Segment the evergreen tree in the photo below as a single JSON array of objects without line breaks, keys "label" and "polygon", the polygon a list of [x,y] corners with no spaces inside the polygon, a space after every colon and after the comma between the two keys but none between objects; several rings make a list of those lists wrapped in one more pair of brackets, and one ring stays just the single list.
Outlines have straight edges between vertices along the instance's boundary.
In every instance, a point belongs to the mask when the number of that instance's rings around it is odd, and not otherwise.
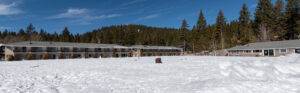
[{"label": "evergreen tree", "polygon": [[46,33],[48,34],[44,37],[45,41],[53,41],[53,39],[52,34],[48,33]]},{"label": "evergreen tree", "polygon": [[225,46],[224,45],[225,34],[223,33],[225,33],[226,19],[224,15],[223,14],[222,10],[220,10],[218,14],[218,16],[216,22],[216,39],[221,43],[221,47],[223,50]]},{"label": "evergreen tree", "polygon": [[[123,29],[123,30],[125,34],[124,39],[125,37],[125,44],[128,45],[134,45],[136,41],[136,34],[137,30],[136,28],[135,30],[133,25],[130,25],[124,28]],[[150,35],[149,33],[148,35]]]},{"label": "evergreen tree", "polygon": [[298,7],[300,7],[299,3],[300,1],[298,0],[286,0],[287,2],[286,9],[286,13],[285,13],[286,15],[287,33],[288,31],[287,36],[288,38],[286,39],[296,39],[295,35],[299,34],[299,30],[297,30],[297,21],[299,21],[300,19],[300,12],[299,14],[300,8]]},{"label": "evergreen tree", "polygon": [[246,4],[243,4],[242,10],[240,11],[239,22],[239,30],[235,36],[234,38],[238,40],[239,42],[239,44],[245,44],[249,42],[251,35],[251,31],[249,29],[249,23],[251,19],[250,18],[250,13],[248,9]]},{"label": "evergreen tree", "polygon": [[182,22],[181,29],[180,27],[181,31],[181,40],[183,41],[184,51],[186,51],[186,33],[188,30],[188,25],[186,20],[185,18]]},{"label": "evergreen tree", "polygon": [[91,43],[92,39],[93,36],[91,32],[87,32],[86,34],[82,35],[81,39],[80,37],[81,40],[80,41],[84,43]]},{"label": "evergreen tree", "polygon": [[[108,43],[108,44],[112,43],[111,40],[112,40],[112,36],[111,32],[107,30],[107,28],[103,29],[103,43]],[[126,34],[125,35],[126,37]],[[125,40],[126,40],[126,39],[125,38]]]},{"label": "evergreen tree", "polygon": [[298,21],[297,22],[296,30],[299,32],[300,30],[300,20]]},{"label": "evergreen tree", "polygon": [[26,34],[24,30],[22,29],[20,29],[17,35],[18,36],[14,38],[18,39],[15,41],[24,41],[26,36]]},{"label": "evergreen tree", "polygon": [[273,17],[272,13],[273,7],[271,2],[269,1],[271,0],[259,0],[256,10],[255,15],[254,13],[255,17],[255,24],[254,29],[255,27],[256,32],[260,38],[261,41],[269,41],[271,40],[272,26],[273,20],[272,15]]},{"label": "evergreen tree", "polygon": [[27,27],[26,32],[25,40],[31,40],[33,38],[31,36],[34,31],[35,33],[35,28],[32,24],[31,22]]},{"label": "evergreen tree", "polygon": [[18,33],[18,35],[19,37],[24,36],[26,35],[25,31],[22,29],[20,29]]},{"label": "evergreen tree", "polygon": [[5,28],[2,34],[3,38],[5,38],[8,34],[8,30],[6,29]]},{"label": "evergreen tree", "polygon": [[63,31],[62,32],[62,33],[59,37],[59,41],[62,42],[71,42],[71,38],[70,33],[67,27],[65,27]]},{"label": "evergreen tree", "polygon": [[26,32],[28,34],[32,34],[35,30],[35,28],[32,24],[31,22],[27,27]]},{"label": "evergreen tree", "polygon": [[53,35],[53,40],[51,40],[57,42],[60,41],[59,39],[59,36],[55,31]]},{"label": "evergreen tree", "polygon": [[47,34],[44,29],[40,29],[40,32],[39,33],[41,37],[41,41],[43,41],[47,40],[46,37],[47,39]]},{"label": "evergreen tree", "polygon": [[285,29],[286,23],[285,25],[284,11],[283,13],[284,6],[284,2],[281,0],[277,0],[274,7],[274,17],[273,22],[274,20],[273,32],[274,30],[273,34],[274,34],[273,40],[285,39],[286,30]]},{"label": "evergreen tree", "polygon": [[181,29],[183,31],[187,31],[189,26],[187,23],[186,19],[185,18],[182,22]]},{"label": "evergreen tree", "polygon": [[[196,31],[196,27],[194,25],[192,31],[193,32],[188,33],[191,34],[187,36],[191,37],[189,39],[192,44],[193,52],[194,54],[195,51],[199,51],[201,49],[200,46],[198,46],[200,42],[198,42],[200,38],[201,37],[203,36],[199,34],[201,33]],[[204,30],[204,29],[205,28],[201,29]],[[203,31],[202,33],[204,33]]]},{"label": "evergreen tree", "polygon": [[74,42],[80,42],[80,35],[77,33],[74,37]]},{"label": "evergreen tree", "polygon": [[204,17],[202,10],[201,9],[199,16],[196,27],[197,32],[201,32],[199,31],[202,30],[207,27],[206,26],[207,23]]},{"label": "evergreen tree", "polygon": [[246,4],[243,4],[242,10],[240,12],[239,21],[241,24],[245,24],[244,25],[249,23],[251,19],[250,18],[250,13]]}]

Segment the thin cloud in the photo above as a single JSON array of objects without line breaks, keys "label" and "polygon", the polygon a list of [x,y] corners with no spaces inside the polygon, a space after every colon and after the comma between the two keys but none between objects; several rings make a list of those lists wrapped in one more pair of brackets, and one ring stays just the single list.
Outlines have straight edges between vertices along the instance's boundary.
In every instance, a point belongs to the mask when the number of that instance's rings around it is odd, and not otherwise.
[{"label": "thin cloud", "polygon": [[92,24],[92,21],[96,20],[107,19],[122,16],[119,14],[110,14],[108,15],[93,16],[86,16],[80,19],[74,20],[71,21],[71,25],[73,23],[79,23],[77,24],[73,24],[76,25],[88,25]]},{"label": "thin cloud", "polygon": [[94,19],[104,19],[118,17],[122,15],[119,14],[111,14],[107,15],[95,16]]},{"label": "thin cloud", "polygon": [[159,14],[153,14],[151,15],[147,15],[149,16],[142,17],[138,19],[139,21],[144,20],[146,20],[156,18],[160,16]]},{"label": "thin cloud", "polygon": [[15,7],[18,5],[14,2],[10,4],[0,4],[0,15],[12,15],[21,13],[23,12],[19,9]]},{"label": "thin cloud", "polygon": [[87,9],[75,9],[71,8],[69,9],[65,12],[54,16],[48,18],[54,19],[69,18],[75,18],[90,19],[103,19],[117,17],[122,15],[118,14],[111,14],[105,15],[95,16],[91,16],[90,11]]},{"label": "thin cloud", "polygon": [[148,0],[132,0],[132,1],[121,4],[121,6],[126,6],[138,3],[143,2]]},{"label": "thin cloud", "polygon": [[66,11],[66,12],[58,14],[54,16],[48,17],[51,19],[71,19],[68,21],[67,22],[73,25],[87,25],[92,24],[92,21],[104,19],[112,18],[121,16],[121,14],[108,14],[104,15],[103,13],[103,15],[93,16],[91,11],[87,9],[79,9],[71,8]]},{"label": "thin cloud", "polygon": [[69,21],[70,24],[73,25],[88,25],[92,24],[92,21],[99,20],[107,19],[112,18],[118,17],[122,15],[118,14],[108,14],[110,15],[106,15],[94,16],[90,16],[88,15],[80,18],[76,18]]},{"label": "thin cloud", "polygon": [[53,19],[66,18],[73,18],[85,16],[85,14],[89,11],[86,9],[77,9],[72,8],[68,9],[66,12],[53,16],[49,18]]}]

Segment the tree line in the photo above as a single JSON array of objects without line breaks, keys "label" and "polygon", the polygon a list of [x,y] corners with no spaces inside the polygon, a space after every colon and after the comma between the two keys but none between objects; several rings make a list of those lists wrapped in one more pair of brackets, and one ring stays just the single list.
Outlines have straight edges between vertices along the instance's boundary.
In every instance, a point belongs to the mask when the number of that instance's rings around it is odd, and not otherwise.
[{"label": "tree line", "polygon": [[187,50],[192,50],[196,52],[207,50],[214,50],[232,47],[238,45],[242,45],[253,42],[263,42],[283,40],[287,40],[300,39],[300,0],[286,0],[286,4],[281,0],[277,0],[274,4],[269,0],[259,0],[254,15],[253,13],[254,18],[251,20],[251,14],[246,4],[243,4],[240,13],[239,18],[233,21],[227,22],[223,12],[220,10],[215,24],[207,24],[206,20],[202,11],[200,9],[199,17],[196,24],[190,29],[185,19],[183,20],[182,25],[179,29],[173,28],[162,28],[139,25],[116,25],[104,27],[82,34],[71,34],[67,27],[65,27],[60,34],[56,33],[47,33],[43,28],[37,31],[31,23],[25,30],[20,28],[19,32],[13,32],[6,30],[0,32],[0,43],[7,43],[32,40],[37,41],[48,41],[71,42],[98,43],[128,45],[147,45],[170,46],[183,46]]}]

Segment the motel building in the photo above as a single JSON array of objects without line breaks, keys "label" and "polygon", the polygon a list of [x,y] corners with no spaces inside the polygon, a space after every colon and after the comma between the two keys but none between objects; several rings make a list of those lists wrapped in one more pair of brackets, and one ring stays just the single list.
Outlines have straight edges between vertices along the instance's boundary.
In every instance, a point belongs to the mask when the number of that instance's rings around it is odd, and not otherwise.
[{"label": "motel building", "polygon": [[[118,58],[123,57],[130,57],[151,56],[156,56],[181,55],[182,51],[182,49],[180,48],[164,46],[154,46],[128,47],[115,44],[104,44],[84,43],[80,43],[60,42],[56,42],[36,41],[26,41],[22,42],[17,42],[8,44],[4,44],[0,45],[0,60],[28,60],[29,57],[31,59],[29,60],[51,59],[60,59],[81,58],[103,58],[114,57]],[[151,55],[147,54],[141,54],[143,53],[147,53],[149,52],[153,53]],[[161,55],[159,53],[166,53]]]},{"label": "motel building", "polygon": [[293,40],[279,41],[265,42],[251,43],[246,45],[233,47],[234,48],[227,49],[227,55],[230,56],[266,56],[273,57],[280,56],[284,56],[288,54],[300,54],[300,39],[298,40]]}]

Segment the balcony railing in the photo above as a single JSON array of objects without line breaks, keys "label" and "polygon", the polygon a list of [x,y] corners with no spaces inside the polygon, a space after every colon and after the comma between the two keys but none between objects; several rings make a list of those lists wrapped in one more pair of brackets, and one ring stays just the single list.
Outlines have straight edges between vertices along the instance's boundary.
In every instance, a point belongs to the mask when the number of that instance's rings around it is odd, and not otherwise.
[{"label": "balcony railing", "polygon": [[50,52],[58,52],[58,50],[56,49],[48,49],[45,51]]},{"label": "balcony railing", "polygon": [[[64,48],[48,47],[47,48],[35,47],[28,48],[24,47],[16,47],[12,48],[13,52],[91,52],[89,53],[94,52],[94,53],[105,52],[131,52],[132,49],[114,49],[104,48],[106,49],[100,48],[66,48],[68,47]],[[181,52],[181,50],[175,49],[142,49],[142,52],[168,52],[172,53]]]},{"label": "balcony railing", "polygon": [[13,52],[28,52],[25,50],[20,49],[17,49],[13,50]]},{"label": "balcony railing", "polygon": [[47,52],[58,52],[58,50],[47,50]]},{"label": "balcony railing", "polygon": [[29,52],[45,52],[45,50],[32,50]]},{"label": "balcony railing", "polygon": [[69,50],[62,50],[59,52],[72,52]]}]

